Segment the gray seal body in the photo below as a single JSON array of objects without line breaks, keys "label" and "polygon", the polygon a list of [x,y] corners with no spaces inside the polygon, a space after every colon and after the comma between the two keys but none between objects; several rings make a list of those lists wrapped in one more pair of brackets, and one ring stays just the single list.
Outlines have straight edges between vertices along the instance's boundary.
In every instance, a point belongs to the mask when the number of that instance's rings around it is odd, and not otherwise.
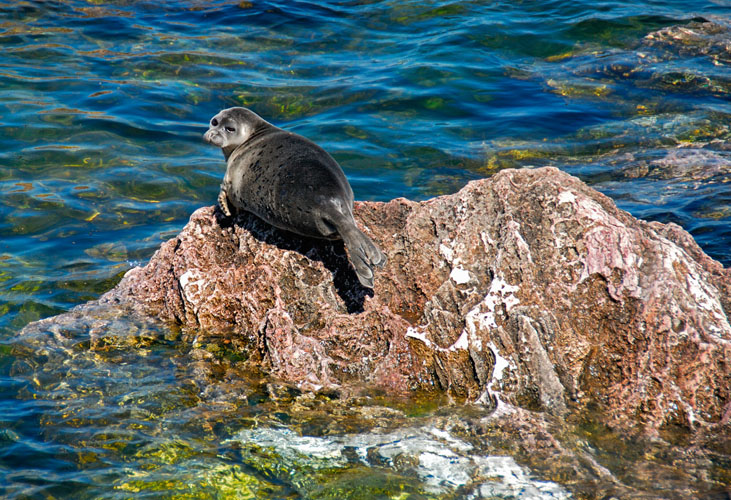
[{"label": "gray seal body", "polygon": [[353,217],[353,192],[340,166],[324,149],[302,136],[283,130],[267,122],[246,108],[235,107],[224,110],[211,119],[210,127],[204,136],[206,141],[221,148],[227,161],[227,167],[218,200],[222,210],[228,217],[240,209],[252,213],[275,227],[309,237],[343,240],[350,260],[361,283],[368,288],[373,288],[373,268],[382,266],[386,260],[385,256],[371,240],[359,230]]}]

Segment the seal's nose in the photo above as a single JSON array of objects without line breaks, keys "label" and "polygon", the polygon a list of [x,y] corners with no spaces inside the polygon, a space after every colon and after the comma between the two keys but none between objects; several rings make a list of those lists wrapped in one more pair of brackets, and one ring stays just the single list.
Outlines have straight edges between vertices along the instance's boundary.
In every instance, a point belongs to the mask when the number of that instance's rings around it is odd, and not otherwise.
[{"label": "seal's nose", "polygon": [[203,136],[203,137],[206,142],[215,146],[221,147],[224,143],[224,139],[218,130],[213,129],[209,129]]}]

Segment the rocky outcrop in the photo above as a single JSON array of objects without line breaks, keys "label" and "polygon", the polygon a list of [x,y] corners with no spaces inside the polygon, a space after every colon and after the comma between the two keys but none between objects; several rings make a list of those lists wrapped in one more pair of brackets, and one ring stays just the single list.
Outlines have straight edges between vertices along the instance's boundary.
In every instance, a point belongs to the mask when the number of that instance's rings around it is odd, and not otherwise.
[{"label": "rocky outcrop", "polygon": [[388,263],[377,275],[374,291],[362,288],[349,266],[342,243],[309,240],[274,229],[250,215],[227,220],[213,207],[199,208],[179,235],[163,244],[147,265],[129,270],[117,287],[100,298],[99,305],[131,309],[194,329],[197,336],[222,336],[248,354],[247,363],[263,368],[275,377],[309,390],[333,390],[347,394],[368,386],[394,393],[446,390],[455,400],[509,405],[561,415],[574,408],[604,412],[610,425],[639,426],[653,434],[666,425],[689,427],[728,423],[731,410],[731,272],[704,254],[689,234],[676,225],[638,221],[582,182],[554,168],[505,170],[488,179],[471,182],[460,192],[419,203],[399,198],[387,203],[356,203],[356,220],[388,256]]}]

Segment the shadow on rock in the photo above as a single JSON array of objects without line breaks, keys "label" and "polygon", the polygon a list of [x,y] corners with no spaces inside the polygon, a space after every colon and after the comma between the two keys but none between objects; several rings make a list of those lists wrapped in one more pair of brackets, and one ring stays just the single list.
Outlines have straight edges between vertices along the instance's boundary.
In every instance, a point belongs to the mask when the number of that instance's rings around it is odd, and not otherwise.
[{"label": "shadow on rock", "polygon": [[227,228],[236,225],[246,230],[259,241],[279,248],[283,250],[295,251],[312,260],[320,261],[332,274],[336,292],[345,304],[349,314],[363,313],[365,297],[373,297],[373,291],[361,284],[349,260],[342,240],[328,240],[305,237],[288,231],[279,229],[269,224],[251,213],[243,212],[228,218],[217,205],[214,214],[219,225],[223,228]]}]

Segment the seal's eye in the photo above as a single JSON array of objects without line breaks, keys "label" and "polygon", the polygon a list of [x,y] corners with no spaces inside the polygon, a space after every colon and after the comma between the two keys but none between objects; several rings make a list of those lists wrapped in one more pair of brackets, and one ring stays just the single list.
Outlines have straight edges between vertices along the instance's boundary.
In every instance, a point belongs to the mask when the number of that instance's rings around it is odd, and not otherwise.
[{"label": "seal's eye", "polygon": [[211,125],[215,127],[216,126],[218,125],[218,122],[214,117],[211,121]]},{"label": "seal's eye", "polygon": [[225,129],[226,131],[231,133],[235,132],[235,128],[227,126],[226,128],[225,126]]}]

